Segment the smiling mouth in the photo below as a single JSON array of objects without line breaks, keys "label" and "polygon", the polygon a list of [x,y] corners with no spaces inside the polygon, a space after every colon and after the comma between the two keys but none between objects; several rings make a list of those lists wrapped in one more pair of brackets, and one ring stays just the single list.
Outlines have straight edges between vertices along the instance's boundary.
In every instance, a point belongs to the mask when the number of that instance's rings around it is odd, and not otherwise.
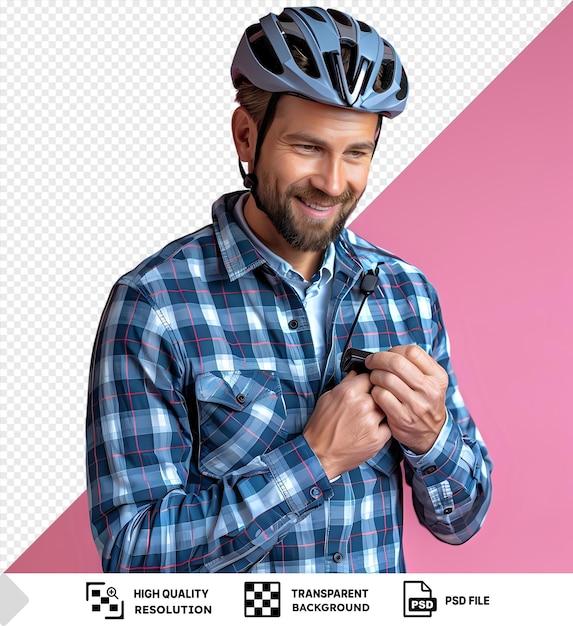
[{"label": "smiling mouth", "polygon": [[330,210],[337,205],[334,204],[324,205],[322,205],[318,204],[304,200],[301,196],[296,198],[302,203],[308,207],[313,210],[325,212]]}]

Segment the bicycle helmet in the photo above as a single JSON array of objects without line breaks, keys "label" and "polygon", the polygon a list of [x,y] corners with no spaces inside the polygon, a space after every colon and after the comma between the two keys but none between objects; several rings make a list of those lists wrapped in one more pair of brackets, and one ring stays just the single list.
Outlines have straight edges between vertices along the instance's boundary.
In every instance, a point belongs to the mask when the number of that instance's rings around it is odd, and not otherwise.
[{"label": "bicycle helmet", "polygon": [[[259,22],[247,28],[238,46],[231,68],[231,76],[235,88],[245,79],[257,87],[268,92],[298,95],[324,104],[351,108],[392,118],[404,111],[408,93],[408,81],[400,60],[393,47],[371,27],[340,11],[315,7],[287,8],[278,16],[272,13],[261,18]],[[342,54],[348,55],[348,66],[345,71]],[[299,52],[309,60],[302,65]]]}]

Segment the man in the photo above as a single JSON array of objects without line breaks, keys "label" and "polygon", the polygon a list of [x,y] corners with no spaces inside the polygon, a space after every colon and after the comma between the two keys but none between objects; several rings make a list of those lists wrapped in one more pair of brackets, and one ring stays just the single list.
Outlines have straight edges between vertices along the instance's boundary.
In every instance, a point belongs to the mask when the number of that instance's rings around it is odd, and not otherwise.
[{"label": "man", "polygon": [[491,498],[490,459],[478,430],[463,403],[450,362],[449,346],[436,293],[418,269],[362,240],[343,227],[364,191],[383,116],[391,118],[404,110],[408,81],[395,50],[371,28],[338,11],[302,7],[268,15],[246,30],[233,60],[232,75],[239,105],[233,116],[233,135],[248,192],[229,193],[213,205],[213,224],[168,245],[118,281],[105,309],[95,343],[89,390],[87,429],[87,462],[92,529],[106,572],[405,572],[402,544],[402,463],[420,522],[438,538],[453,545],[468,540],[481,526]]}]

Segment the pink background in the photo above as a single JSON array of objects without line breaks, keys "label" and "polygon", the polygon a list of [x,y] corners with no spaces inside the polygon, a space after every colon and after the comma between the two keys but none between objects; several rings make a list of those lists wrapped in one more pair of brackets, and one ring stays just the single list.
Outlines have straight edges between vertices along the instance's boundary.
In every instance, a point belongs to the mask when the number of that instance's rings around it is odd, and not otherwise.
[{"label": "pink background", "polygon": [[[418,525],[408,501],[406,513],[405,548],[409,572],[572,572],[573,474],[570,461],[573,436],[573,415],[570,407],[572,330],[573,212],[573,83],[571,76],[573,13],[572,3],[519,56],[351,225],[355,231],[421,267],[439,291],[452,344],[452,353],[463,394],[487,442],[495,464],[493,502],[483,530],[467,544],[455,547],[440,543]],[[89,530],[85,493],[6,571],[16,573],[101,571]],[[376,158],[383,158],[383,138]]]}]

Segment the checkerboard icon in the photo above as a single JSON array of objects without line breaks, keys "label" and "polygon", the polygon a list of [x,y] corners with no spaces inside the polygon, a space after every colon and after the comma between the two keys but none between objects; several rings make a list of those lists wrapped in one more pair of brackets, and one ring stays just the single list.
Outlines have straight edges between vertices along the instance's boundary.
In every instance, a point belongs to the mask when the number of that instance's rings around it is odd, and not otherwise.
[{"label": "checkerboard icon", "polygon": [[245,598],[245,617],[280,617],[280,582],[245,582],[244,586]]},{"label": "checkerboard icon", "polygon": [[104,588],[105,583],[93,582],[86,582],[86,599],[90,604],[91,612],[105,615],[105,619],[124,619],[124,602],[118,600],[114,587]]}]

